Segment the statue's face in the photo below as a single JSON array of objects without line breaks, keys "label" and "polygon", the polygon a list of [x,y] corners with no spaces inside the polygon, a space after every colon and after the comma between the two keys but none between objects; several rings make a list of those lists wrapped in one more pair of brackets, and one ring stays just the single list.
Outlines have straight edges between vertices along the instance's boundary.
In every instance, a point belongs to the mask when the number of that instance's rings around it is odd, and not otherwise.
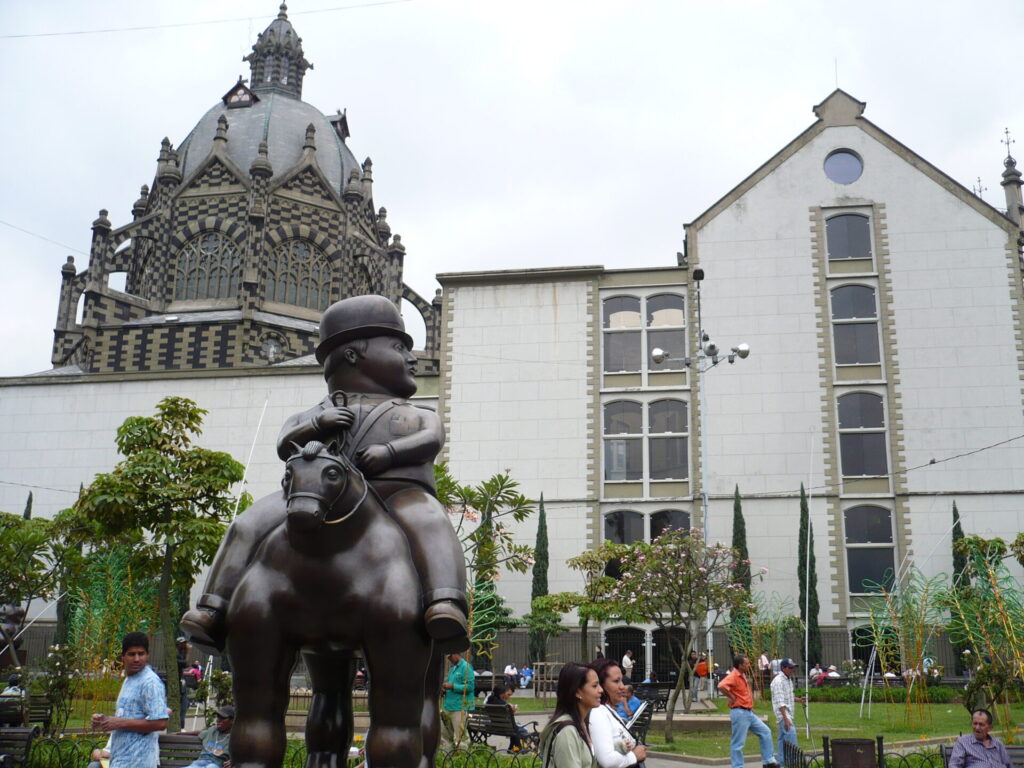
[{"label": "statue's face", "polygon": [[358,368],[363,375],[372,380],[383,390],[399,397],[411,397],[417,390],[415,378],[417,359],[401,339],[389,336],[380,336],[369,339],[366,353],[358,363]]}]

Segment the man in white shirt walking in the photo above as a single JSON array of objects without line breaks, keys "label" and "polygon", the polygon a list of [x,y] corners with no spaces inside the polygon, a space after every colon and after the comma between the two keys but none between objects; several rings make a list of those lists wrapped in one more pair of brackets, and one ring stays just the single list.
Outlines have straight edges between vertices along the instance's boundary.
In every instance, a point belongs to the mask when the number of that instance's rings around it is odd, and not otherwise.
[{"label": "man in white shirt walking", "polygon": [[623,656],[621,665],[623,673],[624,682],[628,683],[632,681],[632,669],[634,665],[633,657],[633,653],[631,650],[627,650]]}]

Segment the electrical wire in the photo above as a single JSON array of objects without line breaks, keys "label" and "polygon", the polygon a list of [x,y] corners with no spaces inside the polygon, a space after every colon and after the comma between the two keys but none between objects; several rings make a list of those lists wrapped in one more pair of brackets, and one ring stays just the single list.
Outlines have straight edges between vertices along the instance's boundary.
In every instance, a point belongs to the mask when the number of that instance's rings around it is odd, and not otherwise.
[{"label": "electrical wire", "polygon": [[[100,34],[130,32],[214,25],[249,21],[254,17],[248,16],[202,21],[106,28],[57,32],[1,34],[0,39],[11,39],[74,36]],[[290,12],[290,16],[308,15],[312,14],[334,12],[412,2],[412,0],[378,0],[374,2],[370,2],[312,10]]]},{"label": "electrical wire", "polygon": [[88,253],[77,248],[67,245],[55,240],[15,225],[0,219],[0,224],[36,238],[56,245],[84,256],[88,256]]}]

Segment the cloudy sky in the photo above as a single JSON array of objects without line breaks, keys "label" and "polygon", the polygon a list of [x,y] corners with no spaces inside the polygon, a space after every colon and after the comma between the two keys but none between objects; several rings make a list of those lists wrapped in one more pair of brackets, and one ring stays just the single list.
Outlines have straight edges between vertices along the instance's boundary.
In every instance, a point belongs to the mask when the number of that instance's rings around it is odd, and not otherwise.
[{"label": "cloudy sky", "polygon": [[[814,121],[811,108],[838,86],[868,104],[865,116],[969,188],[981,177],[984,199],[1002,207],[1000,137],[1007,126],[1024,140],[1024,104],[1018,94],[1024,21],[1020,0],[895,0],[846,3],[804,0],[605,1],[292,0],[288,11],[315,69],[306,75],[303,98],[326,113],[347,108],[354,154],[374,159],[375,199],[407,246],[406,282],[429,299],[437,272],[580,264],[614,267],[673,264],[684,226]],[[4,343],[0,376],[48,369],[61,266],[70,253],[84,269],[92,219],[105,207],[115,227],[127,223],[140,186],[152,182],[161,138],[177,143],[249,66],[240,61],[278,10],[274,0],[163,1],[55,0],[33,3],[0,0],[0,252],[7,290],[0,306]]]}]

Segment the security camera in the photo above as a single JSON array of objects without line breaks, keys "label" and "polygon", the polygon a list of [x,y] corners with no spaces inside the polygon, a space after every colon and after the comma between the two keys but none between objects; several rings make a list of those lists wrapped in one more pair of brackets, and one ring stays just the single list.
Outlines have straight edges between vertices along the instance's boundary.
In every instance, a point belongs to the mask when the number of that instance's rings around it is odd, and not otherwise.
[{"label": "security camera", "polygon": [[708,357],[716,357],[719,353],[719,349],[716,343],[712,341],[708,340],[705,345],[704,348],[705,355]]}]

